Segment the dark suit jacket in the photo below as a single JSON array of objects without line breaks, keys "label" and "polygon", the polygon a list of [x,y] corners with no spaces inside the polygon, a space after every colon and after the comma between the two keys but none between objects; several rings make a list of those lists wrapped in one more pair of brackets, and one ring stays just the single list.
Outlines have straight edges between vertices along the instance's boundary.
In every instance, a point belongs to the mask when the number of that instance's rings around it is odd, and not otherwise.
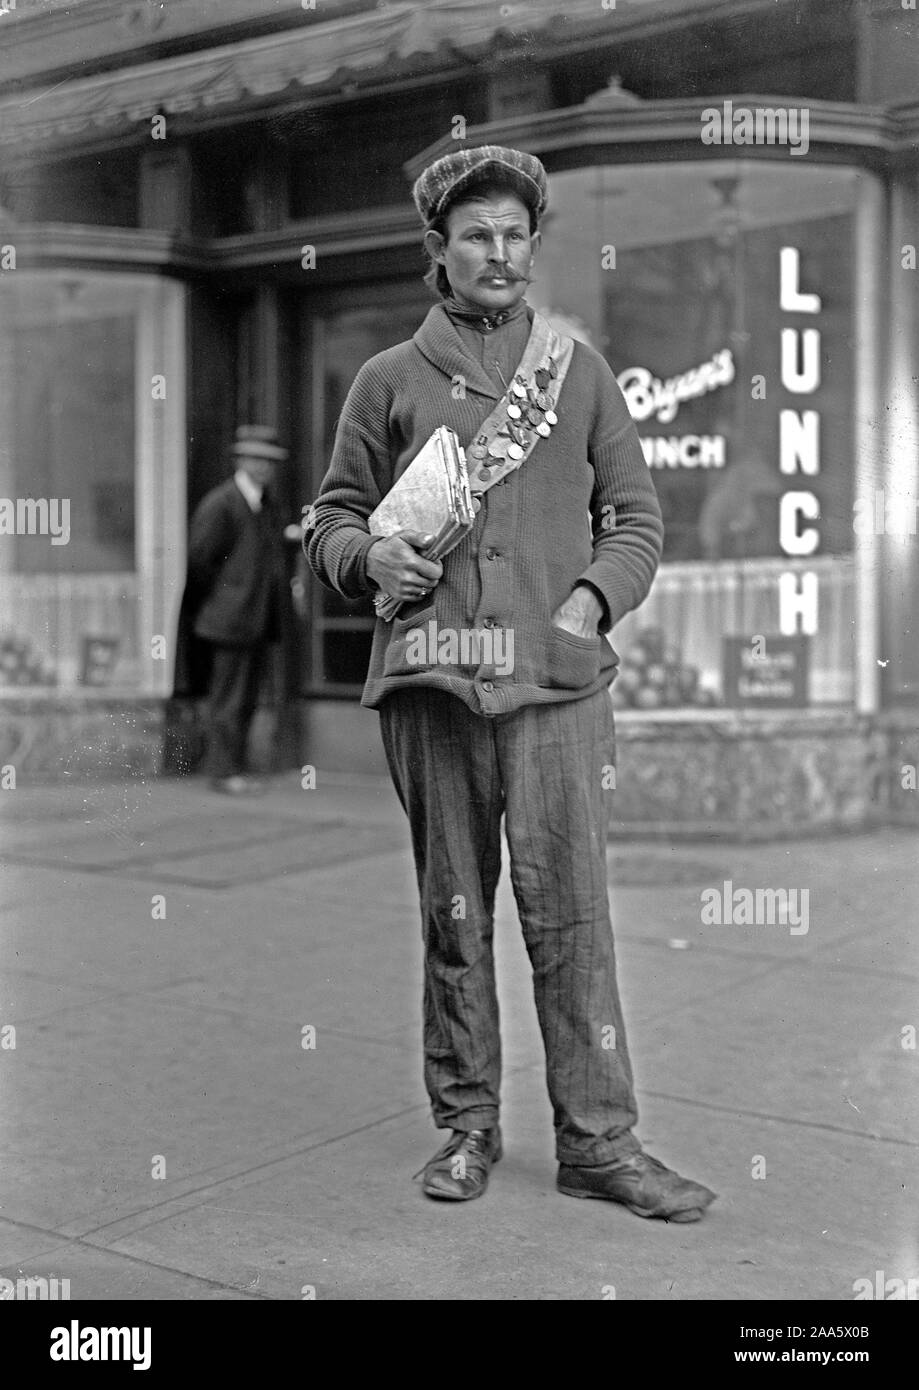
[{"label": "dark suit jacket", "polygon": [[180,612],[176,659],[175,694],[201,694],[207,689],[209,649],[201,643],[249,646],[279,637],[284,568],[283,529],[278,512],[265,493],[260,513],[253,513],[232,478],[205,495],[192,517],[189,539],[187,579]]}]

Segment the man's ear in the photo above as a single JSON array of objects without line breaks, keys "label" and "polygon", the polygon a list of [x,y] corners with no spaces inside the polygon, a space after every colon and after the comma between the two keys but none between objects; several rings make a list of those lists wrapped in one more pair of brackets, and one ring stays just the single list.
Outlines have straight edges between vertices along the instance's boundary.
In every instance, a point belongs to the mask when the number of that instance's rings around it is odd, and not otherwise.
[{"label": "man's ear", "polygon": [[531,235],[531,260],[535,258],[541,246],[541,232],[538,230]]},{"label": "man's ear", "polygon": [[424,247],[431,258],[437,263],[443,265],[445,258],[444,248],[445,244],[443,235],[434,229],[430,229],[425,232],[424,239]]}]

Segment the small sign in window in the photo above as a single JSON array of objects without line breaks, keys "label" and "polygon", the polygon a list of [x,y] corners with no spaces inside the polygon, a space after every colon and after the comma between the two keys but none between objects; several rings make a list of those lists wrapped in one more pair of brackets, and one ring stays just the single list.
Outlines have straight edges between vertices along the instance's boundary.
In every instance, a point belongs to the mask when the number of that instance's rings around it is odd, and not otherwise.
[{"label": "small sign in window", "polygon": [[804,636],[757,635],[748,637],[730,636],[724,638],[724,696],[726,705],[734,707],[761,708],[802,707],[809,704],[810,637]]},{"label": "small sign in window", "polygon": [[120,643],[120,638],[83,635],[81,645],[80,682],[88,686],[102,687],[111,684],[117,660]]}]

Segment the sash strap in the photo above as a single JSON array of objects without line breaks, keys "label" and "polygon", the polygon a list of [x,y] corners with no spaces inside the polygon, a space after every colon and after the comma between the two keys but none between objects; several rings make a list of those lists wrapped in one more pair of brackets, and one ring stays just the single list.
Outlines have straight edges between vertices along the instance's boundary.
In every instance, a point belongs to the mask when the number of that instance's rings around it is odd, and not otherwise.
[{"label": "sash strap", "polygon": [[547,437],[557,418],[555,413],[559,395],[572,359],[574,343],[570,337],[557,333],[539,313],[535,313],[528,342],[507,393],[483,423],[465,452],[471,492],[474,500],[523,464],[543,437]]}]

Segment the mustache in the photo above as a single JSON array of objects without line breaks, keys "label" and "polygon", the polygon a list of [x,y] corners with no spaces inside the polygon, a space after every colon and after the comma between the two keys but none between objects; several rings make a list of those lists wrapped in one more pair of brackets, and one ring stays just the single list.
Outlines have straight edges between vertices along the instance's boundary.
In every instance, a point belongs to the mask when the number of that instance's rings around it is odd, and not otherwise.
[{"label": "mustache", "polygon": [[528,274],[519,273],[509,266],[502,267],[496,267],[480,277],[480,282],[485,283],[496,277],[505,278],[509,283],[523,282],[530,283],[531,278]]}]

